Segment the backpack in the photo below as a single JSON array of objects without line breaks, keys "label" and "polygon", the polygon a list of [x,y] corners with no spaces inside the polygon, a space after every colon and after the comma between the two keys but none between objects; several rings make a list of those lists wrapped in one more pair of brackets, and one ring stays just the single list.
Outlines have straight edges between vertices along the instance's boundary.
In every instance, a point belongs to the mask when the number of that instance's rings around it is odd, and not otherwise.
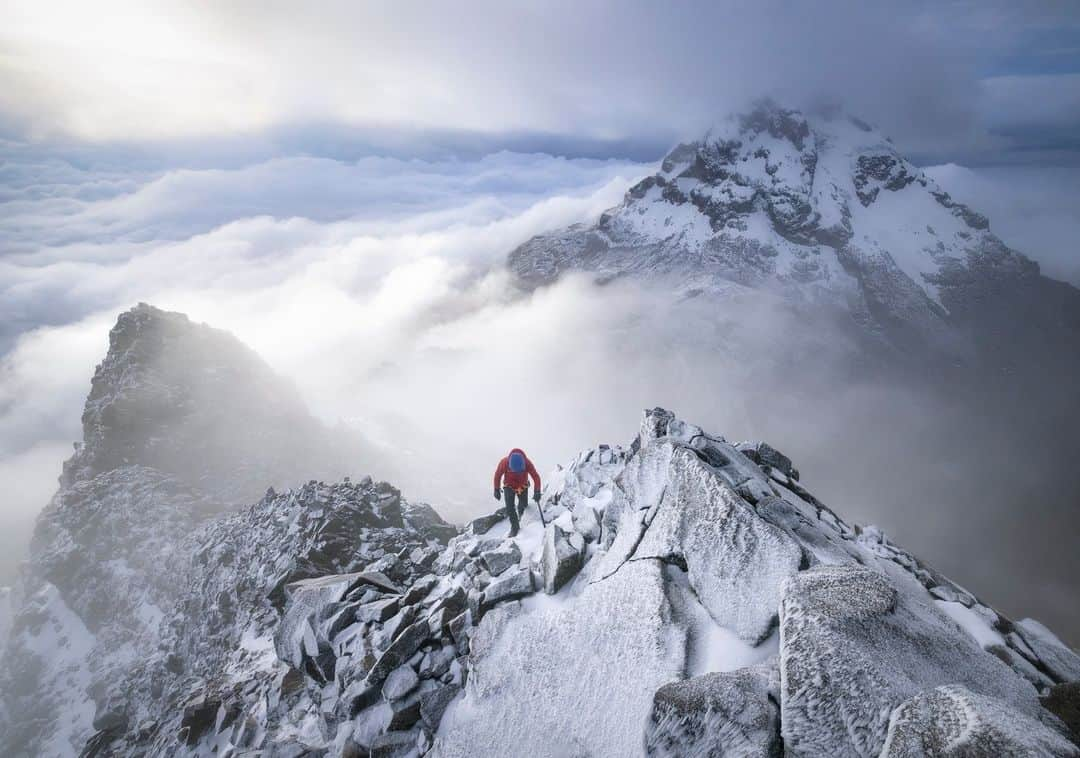
[{"label": "backpack", "polygon": [[526,471],[526,460],[523,453],[515,451],[508,456],[508,468],[510,472],[517,473],[522,473]]}]

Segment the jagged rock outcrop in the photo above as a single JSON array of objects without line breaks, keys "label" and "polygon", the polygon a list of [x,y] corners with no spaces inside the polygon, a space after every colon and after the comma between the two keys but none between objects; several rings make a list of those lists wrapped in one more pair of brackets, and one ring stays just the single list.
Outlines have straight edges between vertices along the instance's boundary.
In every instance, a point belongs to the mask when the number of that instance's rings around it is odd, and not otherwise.
[{"label": "jagged rock outcrop", "polygon": [[328,491],[314,483],[288,496],[272,496],[233,518],[229,513],[257,498],[271,482],[291,482],[303,474],[341,471],[335,458],[357,452],[351,442],[324,431],[305,409],[294,391],[233,336],[144,304],[121,315],[110,335],[110,351],[95,373],[83,418],[84,439],[64,468],[59,491],[38,519],[29,562],[10,598],[8,664],[0,668],[0,752],[12,755],[66,755],[78,752],[94,730],[113,735],[135,726],[127,677],[135,669],[158,667],[145,702],[153,703],[179,679],[201,666],[209,671],[235,650],[245,632],[236,619],[267,613],[258,595],[265,581],[280,595],[280,585],[297,578],[335,572],[372,559],[359,548],[377,549],[382,530],[394,545],[405,542],[433,561],[435,546],[457,532],[426,505],[404,503],[392,487],[370,483]]},{"label": "jagged rock outcrop", "polygon": [[1056,361],[1074,351],[1080,334],[1080,290],[1042,276],[1036,263],[1006,246],[990,230],[988,219],[958,202],[900,154],[888,139],[862,122],[839,113],[805,114],[764,101],[751,111],[725,120],[700,140],[677,145],[662,161],[658,171],[631,188],[620,205],[605,212],[596,225],[580,225],[534,237],[509,255],[508,266],[526,288],[548,284],[567,271],[586,271],[605,281],[625,276],[648,277],[652,287],[667,286],[688,297],[706,294],[727,298],[740,288],[775,290],[800,307],[823,305],[848,314],[855,333],[892,348],[896,357],[933,355],[1015,369],[1024,368],[1035,354]]},{"label": "jagged rock outcrop", "polygon": [[558,524],[550,524],[545,529],[542,552],[540,562],[544,591],[553,595],[578,573],[583,563],[585,555],[585,539],[581,533],[564,531]]},{"label": "jagged rock outcrop", "polygon": [[422,582],[427,570],[421,560],[442,546],[407,521],[408,506],[393,487],[367,479],[354,483],[324,484],[315,481],[289,493],[271,493],[240,513],[213,522],[193,538],[194,558],[185,578],[190,589],[180,597],[163,623],[159,649],[145,664],[135,667],[123,681],[125,718],[129,724],[141,724],[137,733],[117,733],[107,749],[121,754],[163,751],[181,735],[192,744],[198,744],[180,706],[203,699],[228,717],[201,725],[204,734],[238,748],[261,749],[284,740],[297,713],[308,707],[318,709],[336,701],[325,689],[363,656],[356,650],[340,644],[340,632],[354,629],[361,611]]},{"label": "jagged rock outcrop", "polygon": [[186,316],[141,304],[121,314],[110,333],[108,354],[95,371],[82,417],[83,439],[63,468],[62,489],[125,466],[138,465],[158,470],[235,506],[252,502],[270,485],[300,482],[315,475],[348,473],[333,443],[337,441],[311,417],[295,389],[275,374],[253,351],[229,333],[190,321]]}]

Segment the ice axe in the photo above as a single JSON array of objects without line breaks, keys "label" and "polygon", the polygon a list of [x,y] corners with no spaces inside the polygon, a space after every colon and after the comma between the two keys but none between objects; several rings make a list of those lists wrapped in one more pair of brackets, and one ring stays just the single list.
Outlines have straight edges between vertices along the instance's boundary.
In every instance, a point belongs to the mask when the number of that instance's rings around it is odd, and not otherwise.
[{"label": "ice axe", "polygon": [[546,522],[542,507],[540,498],[539,497],[535,500],[537,507],[543,527],[546,529]]}]

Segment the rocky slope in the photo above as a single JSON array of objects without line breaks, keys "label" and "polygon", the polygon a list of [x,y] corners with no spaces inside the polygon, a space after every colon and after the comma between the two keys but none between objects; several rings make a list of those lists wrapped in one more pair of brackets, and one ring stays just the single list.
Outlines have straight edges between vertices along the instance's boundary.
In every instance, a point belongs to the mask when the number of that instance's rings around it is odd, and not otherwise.
[{"label": "rocky slope", "polygon": [[[315,486],[267,499],[216,529],[200,555],[200,587],[176,607],[160,664],[133,672],[120,691],[130,693],[109,726],[91,739],[88,755],[224,755],[439,756],[531,755],[918,756],[1080,755],[1077,738],[1048,706],[1067,718],[1080,676],[1080,658],[1034,621],[1013,622],[893,544],[876,529],[850,526],[802,489],[790,460],[762,443],[731,444],[659,409],[645,413],[640,433],[630,447],[587,450],[553,477],[539,511],[531,508],[516,539],[498,514],[476,520],[442,549],[437,540],[449,533],[426,511],[437,532],[418,539],[416,526],[396,527],[383,521],[387,486],[363,484],[373,496],[342,519],[343,498],[355,485]],[[337,572],[290,582],[278,562],[305,549],[289,538],[297,519],[346,536],[355,560]]]},{"label": "rocky slope", "polygon": [[[646,413],[630,446],[589,449],[549,478],[540,510],[531,505],[516,539],[499,513],[480,518],[458,531],[427,505],[408,503],[392,485],[371,481],[310,482],[236,509],[225,500],[235,484],[208,485],[202,473],[222,464],[181,448],[185,468],[155,467],[123,425],[95,422],[38,527],[31,561],[20,582],[0,680],[0,753],[5,755],[168,756],[632,756],[921,756],[1080,755],[1076,739],[1080,658],[1035,621],[1012,622],[872,529],[848,525],[805,490],[791,461],[766,443],[730,443],[657,408]],[[157,401],[141,418],[162,419],[142,444],[160,450],[174,423],[190,429],[184,413],[166,414]],[[149,396],[134,378],[115,394],[96,381],[86,415],[95,420],[100,397]],[[114,341],[104,365],[113,376],[134,376],[122,354],[127,340]],[[159,312],[143,307],[121,317],[122,330],[156,324]],[[240,475],[259,470],[265,461],[237,461]],[[165,399],[188,397],[182,381]],[[123,457],[96,449],[125,449]]]},{"label": "rocky slope", "polygon": [[59,491],[38,519],[28,562],[10,600],[14,605],[5,667],[0,670],[0,754],[65,755],[78,750],[92,730],[95,716],[128,669],[158,648],[162,621],[192,581],[191,563],[208,530],[227,514],[258,498],[270,483],[291,483],[312,475],[338,475],[347,470],[337,459],[357,450],[321,428],[307,412],[293,388],[277,377],[253,352],[229,334],[191,322],[184,316],[141,305],[121,315],[111,334],[108,355],[96,370],[83,416],[84,439],[64,468]]},{"label": "rocky slope", "polygon": [[679,145],[663,160],[659,171],[630,189],[623,203],[603,214],[599,222],[536,237],[510,254],[509,266],[523,284],[532,287],[549,283],[568,270],[587,271],[604,280],[625,276],[647,277],[654,283],[664,281],[683,296],[718,295],[740,288],[777,290],[794,303],[821,306],[845,312],[861,334],[898,353],[937,354],[1000,366],[1023,366],[1030,356],[1073,354],[1080,334],[1080,290],[1042,276],[1036,263],[1009,248],[991,232],[988,219],[956,201],[898,152],[891,142],[862,121],[837,113],[808,115],[766,102],[747,114],[728,119],[698,141]]}]

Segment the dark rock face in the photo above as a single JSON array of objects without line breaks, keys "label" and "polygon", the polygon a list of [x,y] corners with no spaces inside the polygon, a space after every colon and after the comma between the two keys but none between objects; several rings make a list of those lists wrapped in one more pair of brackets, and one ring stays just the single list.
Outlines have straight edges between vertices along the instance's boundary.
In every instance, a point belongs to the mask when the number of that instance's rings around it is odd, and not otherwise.
[{"label": "dark rock face", "polygon": [[432,731],[436,730],[449,704],[456,698],[460,691],[459,687],[452,685],[440,687],[428,693],[421,699],[420,714],[426,727]]},{"label": "dark rock face", "polygon": [[189,702],[184,708],[180,724],[182,736],[188,745],[194,745],[214,726],[220,706],[218,701],[200,696]]},{"label": "dark rock face", "polygon": [[759,466],[766,466],[779,472],[797,481],[799,477],[799,473],[794,467],[790,458],[766,443],[762,442],[746,442],[738,445],[737,449]]},{"label": "dark rock face", "polygon": [[415,735],[405,732],[392,731],[385,734],[380,735],[372,742],[369,755],[373,758],[403,758],[412,754],[415,748],[416,739]]},{"label": "dark rock face", "polygon": [[1061,720],[1069,730],[1072,739],[1075,744],[1080,745],[1080,681],[1072,681],[1051,686],[1046,695],[1041,698],[1042,705]]},{"label": "dark rock face", "polygon": [[903,161],[890,154],[880,154],[876,155],[860,155],[856,160],[856,169],[854,175],[854,184],[858,197],[864,206],[869,206],[876,199],[880,189],[896,192],[903,189],[916,180],[915,174],[909,170]]}]

